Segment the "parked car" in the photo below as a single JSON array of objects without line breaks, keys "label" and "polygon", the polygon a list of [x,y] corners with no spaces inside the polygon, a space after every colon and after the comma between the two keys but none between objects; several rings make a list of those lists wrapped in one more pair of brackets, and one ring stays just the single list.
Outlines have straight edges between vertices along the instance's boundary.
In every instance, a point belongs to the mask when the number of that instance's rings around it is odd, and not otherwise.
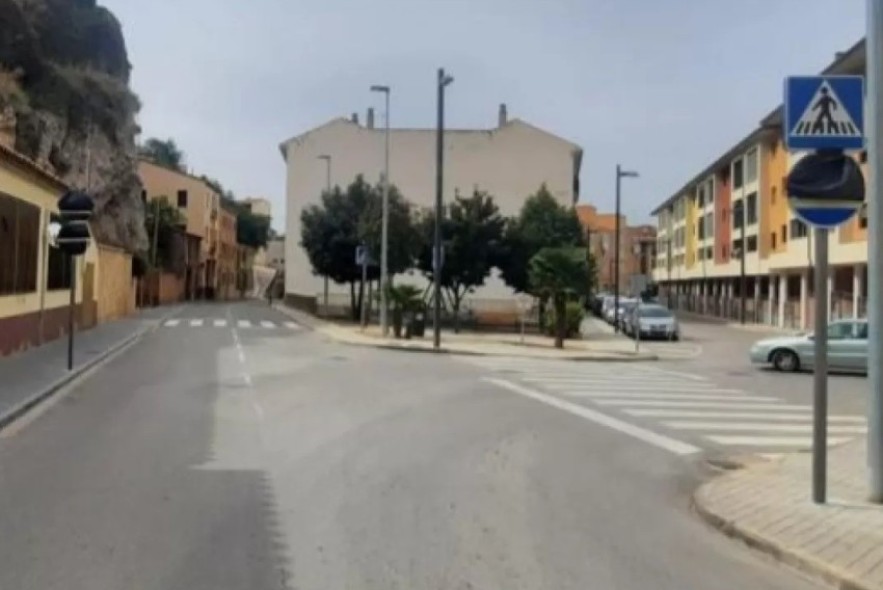
[{"label": "parked car", "polygon": [[603,307],[605,299],[610,295],[602,292],[597,294],[592,297],[589,303],[589,309],[595,316],[599,317],[603,317]]},{"label": "parked car", "polygon": [[634,307],[624,323],[624,332],[633,337],[639,334],[641,339],[665,339],[675,341],[680,340],[680,328],[677,319],[671,311],[664,306],[653,304],[641,304]]},{"label": "parked car", "polygon": [[613,295],[605,296],[602,302],[601,313],[602,318],[609,323],[613,323],[613,308],[615,299]]},{"label": "parked car", "polygon": [[616,322],[621,330],[625,331],[625,325],[629,317],[633,312],[635,308],[639,306],[639,302],[636,300],[626,300],[621,303],[616,318]]},{"label": "parked car", "polygon": [[[867,320],[840,320],[830,324],[828,328],[828,367],[833,371],[867,373],[868,360],[868,327]],[[765,339],[754,343],[749,352],[750,361],[755,364],[771,366],[779,371],[795,372],[804,369],[811,369],[814,365],[814,334],[798,334],[789,336]]]}]

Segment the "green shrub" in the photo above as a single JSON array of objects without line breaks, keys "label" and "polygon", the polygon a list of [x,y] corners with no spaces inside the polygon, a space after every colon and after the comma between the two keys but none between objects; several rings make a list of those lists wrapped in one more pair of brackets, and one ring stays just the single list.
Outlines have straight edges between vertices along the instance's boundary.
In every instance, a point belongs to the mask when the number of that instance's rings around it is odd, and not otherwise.
[{"label": "green shrub", "polygon": [[[565,338],[572,338],[580,334],[580,328],[585,315],[583,307],[578,301],[571,301],[566,304],[565,322],[566,326]],[[543,332],[551,336],[555,336],[556,316],[554,306],[549,305],[544,321]]]}]

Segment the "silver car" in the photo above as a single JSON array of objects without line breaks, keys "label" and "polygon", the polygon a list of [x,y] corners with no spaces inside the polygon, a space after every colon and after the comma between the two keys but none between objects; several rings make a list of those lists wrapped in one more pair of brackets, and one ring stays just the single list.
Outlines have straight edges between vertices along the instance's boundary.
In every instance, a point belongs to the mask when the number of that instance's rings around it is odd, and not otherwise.
[{"label": "silver car", "polygon": [[[840,320],[830,324],[828,330],[828,359],[829,369],[833,371],[866,373],[868,352],[868,327],[867,320]],[[780,371],[794,372],[803,369],[811,369],[814,365],[814,339],[812,334],[800,334],[792,336],[779,337],[762,340],[754,344],[750,350],[749,354],[752,364],[769,365]]]},{"label": "silver car", "polygon": [[641,339],[647,339],[658,338],[676,341],[680,339],[680,329],[677,319],[670,310],[663,306],[654,304],[639,304],[634,307],[624,321],[624,332],[632,337],[639,335]]}]

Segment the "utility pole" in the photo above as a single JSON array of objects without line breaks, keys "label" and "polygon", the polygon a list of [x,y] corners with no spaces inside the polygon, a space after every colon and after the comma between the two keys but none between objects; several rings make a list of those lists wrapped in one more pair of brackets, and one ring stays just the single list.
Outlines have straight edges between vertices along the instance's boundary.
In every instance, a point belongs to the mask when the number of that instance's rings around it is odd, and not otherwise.
[{"label": "utility pole", "polygon": [[385,98],[384,171],[382,185],[383,194],[382,199],[382,225],[380,294],[381,300],[380,319],[383,338],[389,335],[388,315],[387,286],[389,281],[388,272],[388,240],[389,206],[389,170],[390,148],[390,86],[385,86],[376,85],[371,87],[371,91],[383,93]]},{"label": "utility pole", "polygon": [[443,191],[444,137],[444,109],[445,87],[453,82],[453,77],[446,75],[444,69],[440,67],[438,71],[437,90],[437,121],[436,156],[437,162],[435,216],[433,259],[434,263],[433,272],[434,314],[434,347],[437,351],[440,347],[441,295],[441,275],[443,263],[441,227]]},{"label": "utility pole", "polygon": [[745,232],[746,218],[746,208],[743,200],[739,208],[740,234],[741,245],[740,252],[740,323],[744,325],[746,322],[746,254],[747,248]]},{"label": "utility pole", "polygon": [[869,467],[870,499],[878,503],[883,502],[883,339],[883,261],[880,250],[883,246],[883,172],[883,135],[880,130],[883,125],[883,0],[867,0],[866,75],[867,92],[866,101],[866,123],[868,163],[867,167],[868,179],[867,207],[868,213],[868,290],[869,350],[868,358],[870,393],[868,407],[868,463]]},{"label": "utility pole", "polygon": [[[331,191],[331,176],[332,156],[330,155],[324,154],[318,156],[318,159],[326,161],[326,194],[330,195]],[[324,275],[323,304],[323,313],[327,316],[328,312],[329,294],[329,285],[328,276]]]}]

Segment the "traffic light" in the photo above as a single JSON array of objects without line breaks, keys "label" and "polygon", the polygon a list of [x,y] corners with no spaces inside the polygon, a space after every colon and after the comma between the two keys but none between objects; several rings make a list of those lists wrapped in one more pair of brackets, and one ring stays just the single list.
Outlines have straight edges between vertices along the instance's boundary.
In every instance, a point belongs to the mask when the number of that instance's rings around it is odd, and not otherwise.
[{"label": "traffic light", "polygon": [[61,225],[56,241],[60,249],[71,256],[83,255],[88,247],[91,238],[88,223],[93,213],[94,207],[94,201],[90,196],[82,192],[70,191],[61,197],[58,202],[59,214]]}]

